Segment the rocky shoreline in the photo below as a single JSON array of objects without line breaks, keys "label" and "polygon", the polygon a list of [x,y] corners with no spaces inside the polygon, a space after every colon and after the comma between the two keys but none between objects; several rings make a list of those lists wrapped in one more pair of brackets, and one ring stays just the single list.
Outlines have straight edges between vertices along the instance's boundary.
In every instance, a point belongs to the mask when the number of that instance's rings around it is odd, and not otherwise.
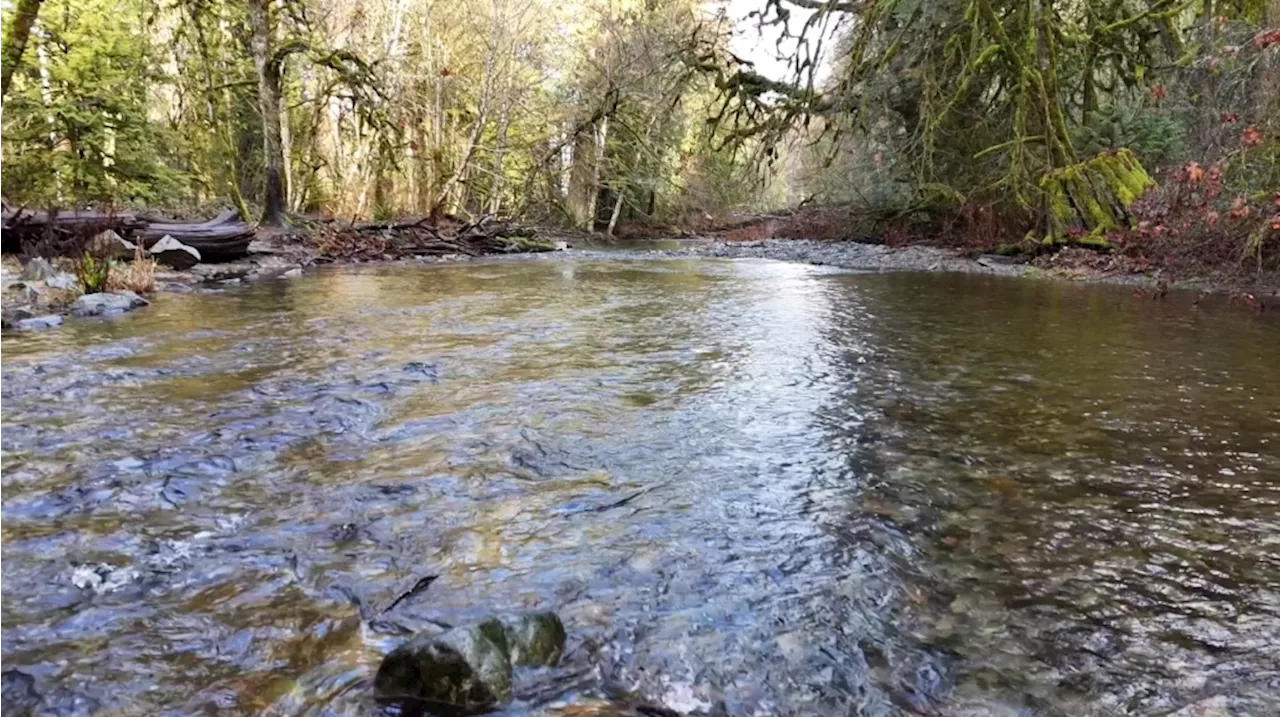
[{"label": "rocky shoreline", "polygon": [[984,274],[998,276],[1035,278],[1118,285],[1156,292],[1178,289],[1213,294],[1250,296],[1258,308],[1280,300],[1280,277],[1270,276],[1252,280],[1201,278],[1170,280],[1155,273],[1136,273],[1092,268],[1068,261],[1058,261],[1062,254],[1044,256],[1033,261],[1026,257],[1009,257],[985,253],[973,259],[956,250],[922,245],[899,247],[851,241],[821,241],[797,239],[767,239],[752,241],[709,240],[677,250],[657,253],[716,258],[758,258],[829,266],[862,271],[915,271]]},{"label": "rocky shoreline", "polygon": [[[603,244],[568,253],[556,252],[550,257],[647,257],[756,258],[875,272],[949,272],[1121,285],[1162,296],[1170,288],[1243,298],[1242,305],[1257,310],[1280,303],[1280,285],[1264,280],[1252,283],[1198,279],[1168,281],[1156,275],[1100,271],[1065,263],[1056,267],[1053,256],[1032,262],[1025,258],[985,255],[972,258],[951,249],[917,245],[898,247],[851,241],[822,241],[798,239],[769,239],[750,241],[703,240],[693,240],[678,248],[640,248],[631,252]],[[2,314],[4,329],[35,330],[62,325],[64,316],[94,316],[118,314],[147,305],[147,301],[130,292],[83,295],[65,288],[69,275],[62,271],[41,279],[30,279],[27,272],[6,263],[0,283],[5,299]],[[155,292],[189,293],[196,291],[217,292],[226,287],[262,279],[299,277],[308,266],[353,264],[357,261],[326,261],[303,242],[257,241],[251,247],[249,257],[235,262],[198,264],[182,271],[165,270],[155,273]],[[412,263],[450,263],[472,259],[464,254],[402,260]],[[504,255],[509,259],[539,257],[539,253]]]}]

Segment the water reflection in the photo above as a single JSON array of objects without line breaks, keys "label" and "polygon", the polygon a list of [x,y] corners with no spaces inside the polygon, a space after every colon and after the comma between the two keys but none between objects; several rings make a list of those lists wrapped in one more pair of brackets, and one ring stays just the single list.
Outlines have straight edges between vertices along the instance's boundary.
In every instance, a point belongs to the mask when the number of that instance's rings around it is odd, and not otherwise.
[{"label": "water reflection", "polygon": [[[536,713],[554,698],[585,704],[623,688],[682,711],[797,714],[1160,713],[1209,695],[1228,694],[1243,711],[1271,712],[1280,641],[1278,539],[1280,392],[1268,360],[1280,346],[1274,321],[1136,301],[1116,290],[968,277],[843,274],[772,262],[562,260],[346,271],[240,288],[219,296],[167,296],[139,315],[4,341],[4,663],[122,713],[367,713],[367,682],[379,659],[409,631],[508,609],[556,608],[574,635],[565,669],[527,684],[515,713]],[[381,612],[424,574],[441,575],[424,596]]]}]

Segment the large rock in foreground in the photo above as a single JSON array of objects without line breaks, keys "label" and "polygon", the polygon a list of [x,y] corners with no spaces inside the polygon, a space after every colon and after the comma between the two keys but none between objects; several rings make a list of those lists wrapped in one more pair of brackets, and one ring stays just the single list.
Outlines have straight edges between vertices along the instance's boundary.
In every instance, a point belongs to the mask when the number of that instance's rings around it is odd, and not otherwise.
[{"label": "large rock in foreground", "polygon": [[89,316],[109,315],[127,312],[139,307],[148,305],[147,301],[132,291],[124,291],[116,293],[102,293],[86,294],[76,299],[71,308],[72,315],[84,317]]},{"label": "large rock in foreground", "polygon": [[387,655],[380,666],[374,682],[375,697],[385,700],[408,699],[419,700],[469,711],[489,708],[511,700],[513,665],[554,665],[559,659],[564,648],[565,632],[560,619],[553,613],[538,613],[501,619],[490,618],[451,629],[442,634],[419,634]]}]

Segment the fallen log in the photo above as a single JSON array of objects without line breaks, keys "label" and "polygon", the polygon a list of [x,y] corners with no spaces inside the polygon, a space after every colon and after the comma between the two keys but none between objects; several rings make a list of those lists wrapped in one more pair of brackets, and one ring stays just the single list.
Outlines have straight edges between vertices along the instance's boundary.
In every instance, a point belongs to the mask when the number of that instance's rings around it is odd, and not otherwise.
[{"label": "fallen log", "polygon": [[183,222],[168,220],[144,219],[128,213],[110,214],[92,211],[74,211],[53,213],[4,207],[3,212],[3,252],[48,256],[78,256],[88,249],[91,238],[108,229],[148,249],[167,235],[197,250],[205,262],[229,261],[245,257],[255,236],[255,229],[241,220],[236,210],[224,210],[213,219],[202,222]]}]

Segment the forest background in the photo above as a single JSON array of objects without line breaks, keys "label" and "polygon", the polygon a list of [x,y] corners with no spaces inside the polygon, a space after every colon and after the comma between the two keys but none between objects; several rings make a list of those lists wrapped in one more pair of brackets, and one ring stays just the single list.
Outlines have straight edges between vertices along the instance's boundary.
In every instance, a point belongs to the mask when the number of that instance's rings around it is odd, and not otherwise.
[{"label": "forest background", "polygon": [[[763,213],[794,212],[783,234],[833,239],[867,232],[894,242],[925,241],[994,249],[1088,246],[1177,270],[1273,271],[1280,257],[1280,0],[736,0],[730,4],[681,0],[5,0],[3,27],[3,196],[10,207],[144,209],[197,217],[229,205],[270,227],[316,215],[354,219],[433,214],[500,215],[587,231],[703,231]],[[743,35],[758,34],[755,52],[742,53]]]}]

